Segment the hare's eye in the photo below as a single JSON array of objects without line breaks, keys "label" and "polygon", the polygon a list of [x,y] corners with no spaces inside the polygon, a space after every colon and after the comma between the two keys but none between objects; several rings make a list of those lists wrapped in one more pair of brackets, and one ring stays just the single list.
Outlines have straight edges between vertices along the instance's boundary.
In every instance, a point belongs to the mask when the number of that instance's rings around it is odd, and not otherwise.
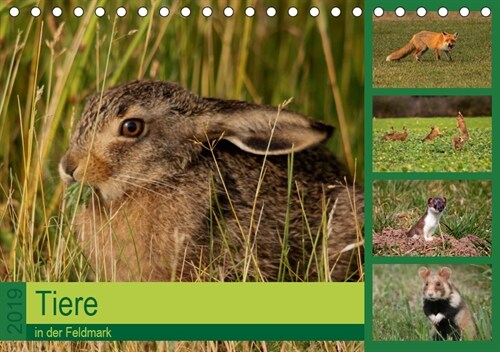
[{"label": "hare's eye", "polygon": [[144,129],[144,123],[142,120],[138,119],[129,119],[124,121],[121,125],[120,129],[120,133],[122,136],[129,137],[139,137],[143,131]]}]

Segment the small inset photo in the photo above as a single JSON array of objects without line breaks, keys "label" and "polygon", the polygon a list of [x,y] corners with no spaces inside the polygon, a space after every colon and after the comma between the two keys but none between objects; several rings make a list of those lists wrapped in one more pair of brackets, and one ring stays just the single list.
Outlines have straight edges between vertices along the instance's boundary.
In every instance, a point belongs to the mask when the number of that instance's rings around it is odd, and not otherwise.
[{"label": "small inset photo", "polygon": [[490,172],[492,168],[492,113],[491,96],[378,96],[373,98],[373,146],[372,151],[374,172]]},{"label": "small inset photo", "polygon": [[491,181],[461,181],[457,180],[449,181],[393,180],[386,181],[378,180],[373,182],[373,230],[372,234],[373,256],[490,256],[492,245],[492,190]]},{"label": "small inset photo", "polygon": [[386,10],[382,16],[373,15],[373,52],[372,56],[373,78],[373,88],[491,88],[492,66],[492,35],[491,16],[486,16],[478,11],[460,13],[456,11],[440,12],[420,12],[421,16],[414,11],[400,12],[401,16],[397,16],[394,12]]},{"label": "small inset photo", "polygon": [[387,265],[373,265],[373,290],[372,294],[373,326],[372,336],[374,341],[468,341],[491,340],[492,336],[492,274],[491,265],[424,265],[406,264]]}]

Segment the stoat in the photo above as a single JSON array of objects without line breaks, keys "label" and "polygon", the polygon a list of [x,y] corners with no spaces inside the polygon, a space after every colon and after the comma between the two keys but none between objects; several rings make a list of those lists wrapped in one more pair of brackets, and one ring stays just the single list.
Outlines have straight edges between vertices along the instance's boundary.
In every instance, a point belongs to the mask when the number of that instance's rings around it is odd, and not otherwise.
[{"label": "stoat", "polygon": [[469,307],[456,288],[452,283],[450,279],[452,271],[447,267],[442,267],[437,273],[433,273],[427,267],[421,267],[418,272],[424,282],[423,289],[423,310],[425,314],[432,323],[431,336],[432,340],[446,340],[450,338],[453,340],[461,340],[463,339],[472,340],[476,338],[476,325],[472,314]]},{"label": "stoat", "polygon": [[437,228],[439,224],[440,219],[445,208],[447,200],[444,198],[437,197],[435,198],[429,198],[427,204],[427,210],[413,227],[407,232],[407,236],[412,238],[417,239],[423,235],[424,239],[427,241],[433,241],[433,235]]}]

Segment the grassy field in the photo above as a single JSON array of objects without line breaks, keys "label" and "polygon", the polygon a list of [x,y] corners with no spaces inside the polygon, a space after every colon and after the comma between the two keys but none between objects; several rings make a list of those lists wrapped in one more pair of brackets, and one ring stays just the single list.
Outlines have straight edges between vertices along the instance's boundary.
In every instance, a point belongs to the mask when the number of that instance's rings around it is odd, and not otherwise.
[{"label": "grassy field", "polygon": [[445,212],[441,220],[441,224],[446,226],[442,230],[458,239],[467,234],[474,234],[491,243],[492,227],[492,190],[490,181],[377,181],[373,182],[373,230],[379,233],[386,227],[398,229],[403,228],[411,228],[426,210],[428,197],[447,197],[447,204]]},{"label": "grassy field", "polygon": [[[72,127],[80,115],[86,97],[90,94],[127,81],[144,78],[174,81],[200,95],[277,105],[293,97],[288,108],[336,126],[336,133],[326,144],[348,167],[362,184],[363,173],[363,95],[363,19],[352,16],[342,16],[333,23],[325,2],[294,1],[230,1],[226,3],[207,1],[169,1],[170,16],[163,18],[158,15],[159,1],[148,2],[149,14],[144,19],[136,15],[136,9],[145,2],[125,1],[68,1],[59,3],[64,15],[57,19],[50,14],[53,3],[27,0],[16,4],[22,13],[16,18],[9,17],[9,3],[0,3],[0,153],[0,281],[52,281],[85,280],[82,269],[85,258],[70,226],[76,206],[65,198],[66,189],[59,177],[57,169],[59,161],[67,147]],[[5,349],[23,348],[28,350],[141,351],[145,349],[169,351],[363,351],[363,343],[268,342],[256,343],[245,342],[161,343],[149,345],[134,343],[71,343],[10,343]],[[107,15],[99,19],[92,11],[98,4],[107,10]],[[38,4],[43,15],[36,19],[29,14],[30,7]],[[71,13],[76,6],[83,6],[86,15],[75,18]],[[120,6],[125,6],[129,12],[123,19],[113,13]],[[312,5],[319,6],[321,15],[315,18],[307,14]],[[202,7],[212,6],[213,16],[206,18],[200,14]],[[229,18],[221,14],[225,5],[231,5],[235,14]],[[255,18],[243,16],[246,6],[255,6]],[[183,5],[191,8],[191,17],[185,18],[178,13]],[[267,6],[274,6],[278,13],[273,19],[265,15]],[[285,13],[293,4],[300,14],[293,18]],[[353,1],[348,6],[359,6],[361,2]],[[335,4],[345,10],[346,2]]]},{"label": "grassy field", "polygon": [[[422,301],[422,281],[418,274],[418,269],[421,265],[407,264],[409,265],[375,265],[373,269],[373,327],[372,336],[374,340],[395,341],[421,341],[430,340],[429,335],[431,327],[427,317],[423,314]],[[491,340],[492,334],[491,267],[486,265],[445,265],[453,269],[451,278],[463,297],[467,302],[474,316],[478,330],[478,340]],[[432,270],[438,270],[441,266],[428,266]]]},{"label": "grassy field", "polygon": [[[491,171],[492,159],[492,144],[491,140],[492,126],[490,117],[478,117],[466,119],[469,132],[471,138],[460,151],[452,149],[452,137],[458,136],[455,118],[395,118],[373,119],[373,172],[486,172]],[[400,132],[405,126],[408,130],[408,138],[404,141],[386,141],[380,139],[384,134],[390,132],[391,126]],[[437,126],[442,135],[428,143],[423,143],[422,139],[430,132],[430,126]]]},{"label": "grassy field", "polygon": [[[309,342],[291,341],[269,342],[263,341],[259,342],[237,341],[215,341],[211,342],[201,341],[180,342],[170,341],[159,341],[138,345],[143,347],[138,351],[187,352],[196,352],[200,351],[213,352],[236,352],[240,351],[247,352],[276,352],[289,351],[296,352],[300,351],[307,352],[325,351],[326,352],[364,352],[364,342],[334,342],[330,341],[324,342]],[[128,352],[137,350],[138,342],[125,342],[103,343],[81,342],[76,343],[66,342],[23,342],[21,343],[5,343],[8,351],[46,351],[48,347],[52,351],[73,351],[84,352],[99,351]]]},{"label": "grassy field", "polygon": [[[429,14],[423,18],[418,18],[413,14],[407,14],[403,19],[385,16],[380,19],[373,19],[373,87],[430,88],[450,87],[457,88],[468,88],[491,87],[492,39],[491,18],[484,18],[476,13],[467,18],[463,18],[453,13],[444,18]],[[423,30],[441,32],[459,33],[456,47],[452,51],[453,62],[449,62],[444,54],[441,55],[441,61],[437,62],[433,51],[429,50],[422,58],[422,62],[415,62],[412,55],[398,61],[390,62],[385,61],[387,55],[408,43],[413,35]]]}]

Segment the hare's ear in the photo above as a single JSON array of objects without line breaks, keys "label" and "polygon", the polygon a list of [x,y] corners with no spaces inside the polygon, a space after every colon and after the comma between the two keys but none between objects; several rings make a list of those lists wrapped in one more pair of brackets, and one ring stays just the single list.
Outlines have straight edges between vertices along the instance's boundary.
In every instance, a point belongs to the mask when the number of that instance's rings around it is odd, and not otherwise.
[{"label": "hare's ear", "polygon": [[208,138],[213,139],[223,138],[229,141],[246,152],[262,155],[266,154],[275,155],[287,154],[305,149],[318,144],[327,139],[333,133],[333,127],[313,120],[300,114],[285,110],[280,110],[265,106],[242,103],[239,109],[221,109],[214,114],[197,119],[196,125],[196,137],[201,140]]}]

